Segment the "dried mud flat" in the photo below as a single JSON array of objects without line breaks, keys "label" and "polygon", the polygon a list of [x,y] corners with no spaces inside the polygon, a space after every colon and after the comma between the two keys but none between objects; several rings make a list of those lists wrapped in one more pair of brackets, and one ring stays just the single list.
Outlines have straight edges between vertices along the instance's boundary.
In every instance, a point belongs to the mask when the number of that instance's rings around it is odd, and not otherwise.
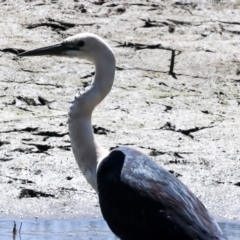
[{"label": "dried mud flat", "polygon": [[[87,183],[79,170],[72,154],[67,127],[67,115],[69,104],[78,88],[83,88],[90,84],[94,71],[93,65],[76,59],[40,57],[19,59],[16,54],[26,49],[30,49],[56,43],[68,36],[83,32],[93,32],[107,39],[116,54],[117,64],[115,84],[110,94],[96,110],[93,117],[94,131],[101,144],[108,149],[118,145],[132,146],[150,155],[159,163],[176,175],[199,197],[210,211],[217,217],[231,219],[240,219],[240,148],[239,144],[240,114],[240,58],[239,54],[240,40],[240,1],[157,1],[67,1],[6,1],[0,0],[0,31],[0,108],[1,112],[0,127],[0,216],[55,217],[100,216],[97,196]],[[174,74],[169,74],[171,50],[176,50]]]}]

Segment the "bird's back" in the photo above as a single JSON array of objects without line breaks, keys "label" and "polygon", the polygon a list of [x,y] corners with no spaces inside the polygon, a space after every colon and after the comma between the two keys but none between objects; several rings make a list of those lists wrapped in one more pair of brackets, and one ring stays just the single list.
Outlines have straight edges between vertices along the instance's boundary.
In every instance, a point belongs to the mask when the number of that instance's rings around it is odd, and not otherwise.
[{"label": "bird's back", "polygon": [[163,168],[158,165],[145,155],[138,151],[125,147],[121,147],[113,150],[101,163],[97,171],[97,177],[100,205],[102,213],[110,228],[120,239],[127,240],[154,240],[158,239],[165,240],[225,240],[218,226],[198,199],[188,189],[184,184]]}]

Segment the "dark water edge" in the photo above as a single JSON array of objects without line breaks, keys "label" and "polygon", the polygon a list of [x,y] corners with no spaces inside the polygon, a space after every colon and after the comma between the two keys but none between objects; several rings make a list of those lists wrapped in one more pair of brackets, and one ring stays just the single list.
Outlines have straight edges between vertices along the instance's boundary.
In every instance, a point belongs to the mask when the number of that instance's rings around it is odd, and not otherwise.
[{"label": "dark water edge", "polygon": [[[0,219],[0,239],[9,240],[81,240],[115,240],[117,239],[112,233],[109,229],[106,223],[103,219],[99,218],[80,218],[76,219],[69,219],[65,220],[53,219],[32,219],[28,220],[24,219]],[[240,222],[232,221],[220,221],[219,225],[229,240],[240,240]],[[13,232],[14,220],[16,224],[17,233],[14,239]],[[22,222],[21,232],[19,234],[18,232]]]}]

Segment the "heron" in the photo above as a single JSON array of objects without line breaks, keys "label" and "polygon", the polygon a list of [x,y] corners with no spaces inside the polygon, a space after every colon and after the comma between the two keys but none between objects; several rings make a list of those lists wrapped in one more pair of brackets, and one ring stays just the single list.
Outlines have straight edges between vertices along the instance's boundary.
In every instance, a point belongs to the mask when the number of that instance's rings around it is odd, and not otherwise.
[{"label": "heron", "polygon": [[120,146],[108,151],[101,146],[94,137],[91,121],[93,112],[96,106],[107,96],[111,89],[114,81],[116,61],[113,51],[107,42],[100,37],[92,33],[81,33],[70,37],[57,44],[24,52],[18,55],[22,57],[33,56],[62,56],[88,60],[95,66],[95,73],[91,86],[83,91],[78,91],[71,105],[68,116],[68,126],[72,149],[75,159],[87,181],[98,194],[101,211],[103,216],[113,233],[122,240],[221,240],[226,239],[218,225],[200,200],[176,177],[149,157],[137,150],[124,146]]}]

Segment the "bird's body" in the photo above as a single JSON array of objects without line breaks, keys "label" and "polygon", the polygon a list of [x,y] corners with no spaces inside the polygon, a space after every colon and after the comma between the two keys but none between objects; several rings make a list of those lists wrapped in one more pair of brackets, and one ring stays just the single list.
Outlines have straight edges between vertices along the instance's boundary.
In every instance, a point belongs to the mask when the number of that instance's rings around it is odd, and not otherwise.
[{"label": "bird's body", "polygon": [[161,167],[144,154],[131,148],[125,147],[119,147],[115,149],[101,162],[97,171],[97,179],[99,194],[99,199],[103,215],[113,232],[122,239],[127,240],[140,240],[138,239],[154,240],[158,239],[165,240],[217,240],[224,239],[218,226],[203,205],[185,185],[165,169]]},{"label": "bird's body", "polygon": [[188,189],[184,184],[163,168],[158,165],[145,155],[131,148],[121,147],[115,149],[110,152],[102,148],[97,142],[94,137],[91,124],[91,116],[94,109],[105,97],[111,89],[114,80],[115,66],[115,58],[111,49],[105,41],[93,34],[86,33],[76,35],[65,40],[61,43],[53,46],[34,50],[22,53],[20,56],[36,56],[45,55],[72,56],[90,60],[95,66],[95,75],[91,87],[82,93],[77,93],[69,112],[69,131],[73,152],[80,168],[87,180],[99,195],[99,200],[102,213],[112,231],[122,240],[198,240],[221,240],[226,239],[216,223],[202,204]]}]

